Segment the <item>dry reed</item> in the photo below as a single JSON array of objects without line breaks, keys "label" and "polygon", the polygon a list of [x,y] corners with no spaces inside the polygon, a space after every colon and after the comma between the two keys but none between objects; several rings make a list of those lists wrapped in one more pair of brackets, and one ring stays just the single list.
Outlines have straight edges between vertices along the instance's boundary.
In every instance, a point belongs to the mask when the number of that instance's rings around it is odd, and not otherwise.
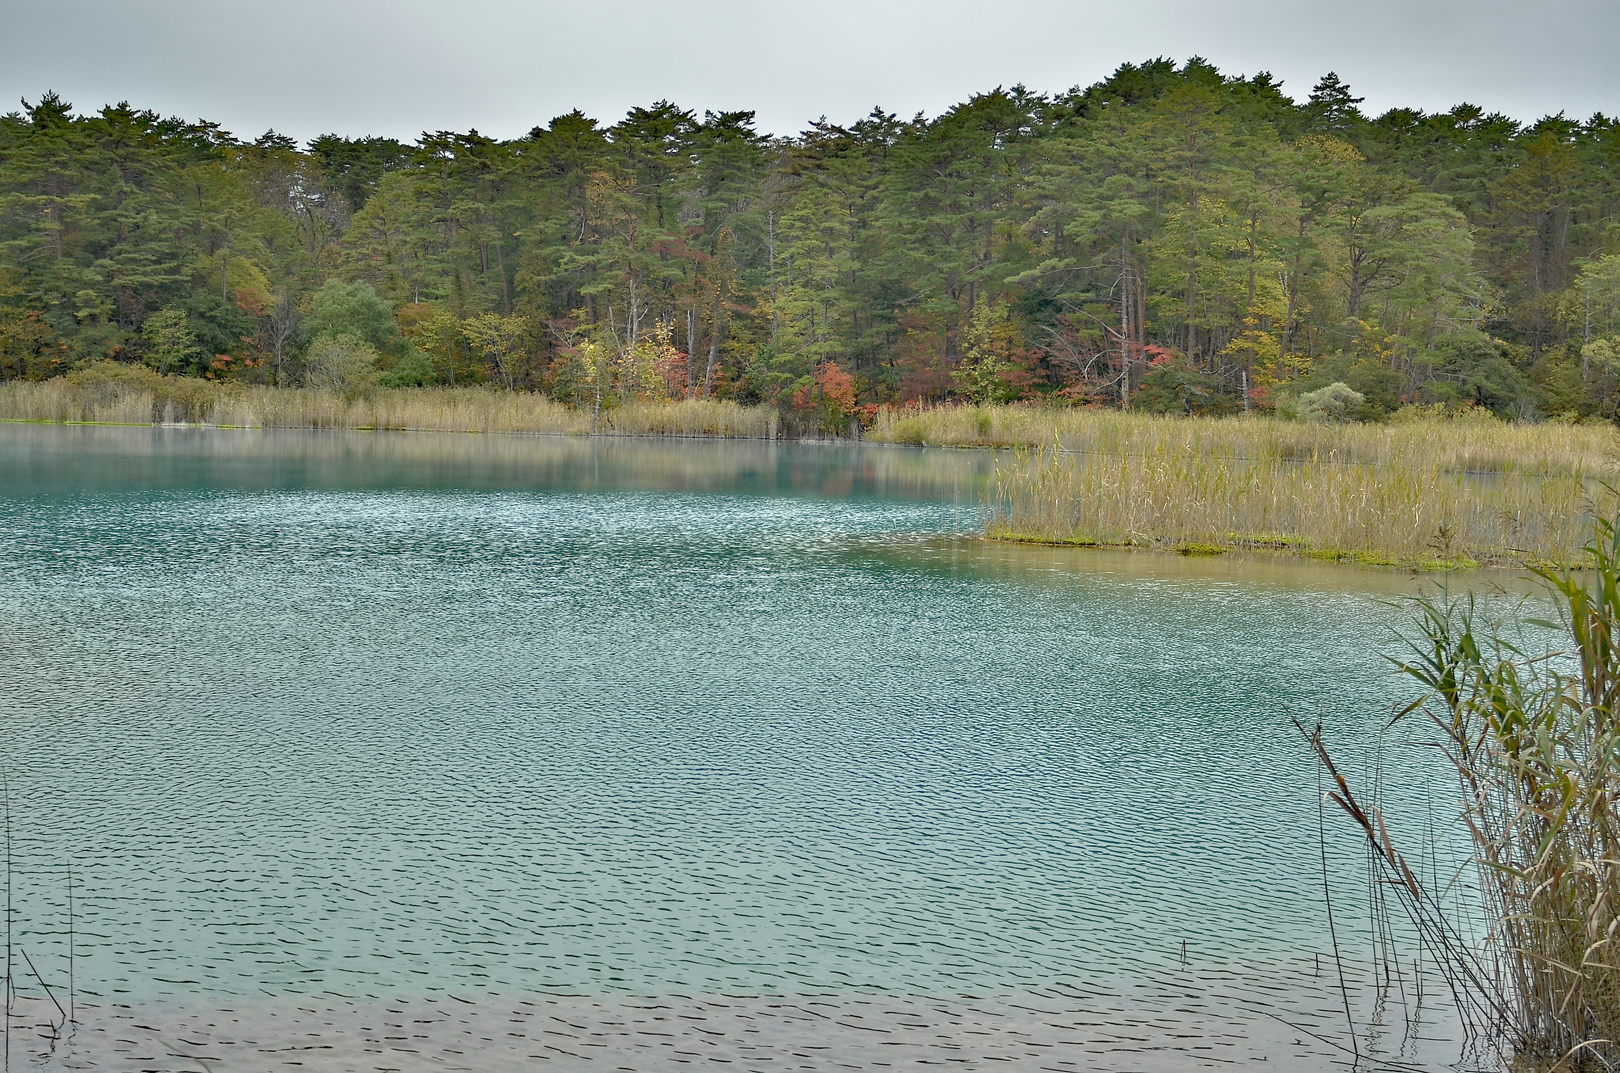
[{"label": "dry reed", "polygon": [[1485,412],[1461,417],[1396,420],[1386,424],[1297,422],[1266,417],[1194,418],[1148,415],[1102,410],[1062,410],[1009,406],[882,409],[866,438],[883,442],[924,445],[1035,448],[1051,445],[1064,452],[1120,457],[1163,458],[1187,452],[1200,458],[1378,465],[1392,463],[1433,466],[1444,472],[1514,472],[1541,475],[1593,475],[1620,461],[1620,434],[1612,425],[1533,425],[1498,421]]},{"label": "dry reed", "polygon": [[1461,818],[1468,833],[1490,931],[1479,949],[1460,937],[1467,930],[1447,918],[1438,876],[1427,884],[1399,850],[1376,804],[1359,801],[1328,755],[1317,728],[1310,741],[1337,785],[1329,797],[1359,824],[1381,874],[1381,886],[1397,895],[1470,1024],[1511,1051],[1514,1068],[1607,1071],[1620,1067],[1620,715],[1620,536],[1611,520],[1602,519],[1584,548],[1586,570],[1536,569],[1563,621],[1530,623],[1560,630],[1567,650],[1534,655],[1482,619],[1475,599],[1418,600],[1418,627],[1407,657],[1393,662],[1425,690],[1395,718],[1422,715],[1439,731],[1440,744],[1459,779]]},{"label": "dry reed", "polygon": [[1344,464],[1300,463],[1274,458],[1248,462],[1181,446],[1140,455],[1069,455],[1050,449],[1021,453],[997,467],[988,492],[988,536],[1037,542],[1160,547],[1212,552],[1227,548],[1265,548],[1375,564],[1448,565],[1569,560],[1587,536],[1592,515],[1609,511],[1616,497],[1607,487],[1577,475],[1536,475],[1514,472],[1483,475],[1449,472],[1432,463]]},{"label": "dry reed", "polygon": [[300,388],[292,389],[159,376],[141,367],[99,367],[44,382],[11,382],[0,386],[0,420],[135,424],[194,423],[247,428],[362,429],[498,433],[585,434],[776,438],[779,418],[774,408],[744,406],[730,401],[694,399],[668,403],[634,402],[605,411],[593,429],[592,415],[541,396],[475,388],[418,388],[382,389],[354,395]]}]

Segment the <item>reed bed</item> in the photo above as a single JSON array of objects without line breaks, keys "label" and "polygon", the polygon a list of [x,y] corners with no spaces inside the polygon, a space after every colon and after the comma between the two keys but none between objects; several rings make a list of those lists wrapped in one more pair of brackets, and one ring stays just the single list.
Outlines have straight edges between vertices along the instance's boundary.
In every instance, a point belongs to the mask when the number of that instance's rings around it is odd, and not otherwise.
[{"label": "reed bed", "polygon": [[865,438],[898,444],[1026,448],[1055,447],[1058,451],[1118,457],[1162,458],[1185,452],[1202,458],[1376,465],[1401,462],[1455,472],[1592,476],[1620,464],[1620,431],[1609,425],[1534,425],[1499,421],[1484,413],[1458,417],[1429,417],[1378,424],[1309,423],[1256,416],[1197,418],[1146,415],[1103,410],[1063,410],[1010,406],[881,409]]},{"label": "reed bed", "polygon": [[1520,623],[1558,631],[1559,650],[1536,650],[1488,619],[1474,598],[1421,600],[1408,652],[1395,666],[1422,686],[1422,693],[1395,717],[1427,719],[1458,778],[1460,817],[1469,836],[1488,933],[1479,945],[1462,938],[1470,929],[1443,910],[1452,881],[1411,866],[1377,805],[1377,789],[1359,798],[1325,749],[1320,726],[1306,734],[1337,788],[1327,796],[1359,825],[1384,888],[1402,905],[1435,965],[1443,972],[1467,1025],[1502,1053],[1511,1069],[1564,1071],[1620,1069],[1620,715],[1620,535],[1610,517],[1595,522],[1581,569],[1536,569],[1562,621]]},{"label": "reed bed", "polygon": [[728,400],[690,399],[672,403],[644,402],[632,403],[604,413],[602,424],[609,433],[627,435],[776,439],[780,432],[780,415],[775,408],[767,406],[744,406]]},{"label": "reed bed", "polygon": [[121,366],[37,383],[15,382],[0,385],[0,420],[134,424],[194,423],[243,428],[378,429],[451,432],[684,436],[776,438],[779,416],[772,408],[743,406],[729,401],[695,399],[668,403],[634,402],[605,411],[594,422],[591,412],[572,408],[542,396],[475,388],[388,388],[354,395],[302,388],[281,388],[160,376],[143,369]]},{"label": "reed bed", "polygon": [[987,536],[1029,542],[1154,547],[1209,554],[1232,548],[1262,548],[1372,564],[1438,567],[1571,560],[1589,534],[1592,518],[1613,512],[1616,496],[1609,487],[1580,473],[1544,475],[1519,470],[1478,475],[1448,470],[1429,461],[1335,464],[1290,461],[1274,456],[1248,460],[1201,452],[1196,444],[1138,441],[1132,446],[1144,453],[1066,454],[1054,448],[1022,452],[997,467],[987,492]]}]

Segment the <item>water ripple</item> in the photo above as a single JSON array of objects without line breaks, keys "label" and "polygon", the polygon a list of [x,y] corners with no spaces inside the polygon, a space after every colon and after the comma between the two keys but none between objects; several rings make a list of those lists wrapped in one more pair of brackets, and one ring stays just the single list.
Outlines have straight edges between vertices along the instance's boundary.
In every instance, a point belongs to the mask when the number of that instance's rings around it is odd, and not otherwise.
[{"label": "water ripple", "polygon": [[[78,998],[106,1011],[136,1003],[179,1033],[221,1003],[249,1002],[261,1022],[301,995],[360,995],[333,1018],[377,1019],[371,996],[503,995],[476,1015],[496,1019],[524,994],[592,996],[586,1022],[629,1018],[631,996],[807,995],[1048,996],[1063,988],[1128,989],[1179,966],[1248,978],[1309,962],[1329,949],[1320,899],[1314,768],[1286,727],[1288,714],[1320,715],[1358,757],[1399,691],[1377,659],[1396,613],[1370,592],[1213,576],[1005,567],[942,537],[960,522],[960,496],[802,495],[799,488],[692,479],[679,491],[536,479],[531,487],[444,487],[364,486],[376,454],[333,462],[326,487],[223,486],[206,473],[98,484],[73,477],[71,451],[0,496],[0,690],[16,832],[19,935],[49,980],[67,979],[66,869],[75,870],[74,969]],[[1389,746],[1398,815],[1417,823],[1433,784],[1425,759]],[[726,1012],[728,1040],[747,1018],[786,1016],[758,997]],[[1032,1015],[1000,1011],[992,1036],[1011,1039]],[[908,998],[882,1017],[938,1019]],[[1333,854],[1354,875],[1355,842],[1345,835]],[[1366,950],[1354,918],[1340,932]]]}]

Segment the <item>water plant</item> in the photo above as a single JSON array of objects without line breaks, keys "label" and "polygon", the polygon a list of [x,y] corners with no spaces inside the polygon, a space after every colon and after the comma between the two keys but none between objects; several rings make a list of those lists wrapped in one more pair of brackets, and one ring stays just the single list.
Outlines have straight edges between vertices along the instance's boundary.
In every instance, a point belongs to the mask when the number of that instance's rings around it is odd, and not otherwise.
[{"label": "water plant", "polygon": [[1152,457],[1188,453],[1207,459],[1382,465],[1399,462],[1467,474],[1512,472],[1541,475],[1588,475],[1613,466],[1620,457],[1620,433],[1612,424],[1533,424],[1498,420],[1485,411],[1450,411],[1411,406],[1386,423],[1299,421],[1252,416],[1186,418],[1120,411],[985,405],[880,409],[864,439],[898,444],[993,447],[1115,457]]},{"label": "water plant", "polygon": [[1458,779],[1460,809],[1489,929],[1478,948],[1459,937],[1466,931],[1442,911],[1439,878],[1426,881],[1398,848],[1375,801],[1354,793],[1315,732],[1311,742],[1336,783],[1328,797],[1358,823],[1387,890],[1397,896],[1468,1018],[1524,1069],[1620,1069],[1620,765],[1620,527],[1602,518],[1584,548],[1585,570],[1545,567],[1534,570],[1560,612],[1558,621],[1525,619],[1532,628],[1557,631],[1566,649],[1537,652],[1489,621],[1474,598],[1420,599],[1408,653],[1393,662],[1423,690],[1395,719],[1426,718]]},{"label": "water plant", "polygon": [[4,1068],[9,1071],[11,1044],[11,1023],[15,992],[13,973],[13,912],[12,895],[13,873],[12,850],[12,830],[9,785],[9,773],[0,767],[0,809],[3,809],[5,868],[5,968],[3,1006],[0,1016],[4,1021]]},{"label": "water plant", "polygon": [[[105,363],[39,383],[16,381],[0,385],[0,419],[57,422],[92,422],[129,424],[194,423],[243,428],[366,429],[493,433],[584,434],[593,431],[592,414],[535,394],[502,392],[486,388],[405,388],[352,391],[340,385],[292,389],[159,375],[143,367]],[[692,399],[672,403],[632,402],[605,412],[596,431],[605,434],[776,438],[779,416],[775,408],[743,406],[730,400]]]},{"label": "water plant", "polygon": [[1196,428],[1177,439],[1144,436],[1089,453],[1067,453],[1051,443],[1038,450],[1021,450],[999,463],[987,492],[987,535],[1006,540],[1076,545],[1264,549],[1365,564],[1431,567],[1470,567],[1492,563],[1569,561],[1587,535],[1592,516],[1610,511],[1616,496],[1595,477],[1607,470],[1594,458],[1585,472],[1574,460],[1480,474],[1445,467],[1441,460],[1399,452],[1363,461],[1316,457],[1299,460],[1268,449],[1240,455],[1231,444],[1209,443]]}]

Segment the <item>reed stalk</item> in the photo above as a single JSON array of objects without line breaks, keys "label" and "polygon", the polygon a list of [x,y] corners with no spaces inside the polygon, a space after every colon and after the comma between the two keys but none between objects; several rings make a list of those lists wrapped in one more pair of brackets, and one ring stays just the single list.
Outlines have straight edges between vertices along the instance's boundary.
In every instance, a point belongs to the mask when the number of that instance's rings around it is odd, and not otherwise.
[{"label": "reed stalk", "polygon": [[1585,547],[1586,569],[1540,568],[1535,571],[1560,610],[1560,622],[1526,620],[1531,625],[1559,630],[1567,650],[1533,654],[1484,620],[1474,600],[1418,600],[1418,627],[1407,656],[1393,662],[1424,689],[1396,718],[1426,717],[1458,778],[1460,813],[1470,839],[1486,918],[1494,923],[1481,949],[1468,945],[1440,908],[1438,879],[1427,885],[1398,849],[1376,804],[1357,799],[1315,733],[1311,743],[1337,783],[1329,797],[1360,825],[1387,889],[1396,893],[1471,1024],[1497,1035],[1521,1069],[1610,1070],[1620,1068],[1620,683],[1620,528],[1604,518]]},{"label": "reed stalk", "polygon": [[1065,544],[1157,547],[1212,554],[1231,548],[1267,549],[1367,564],[1443,567],[1509,563],[1566,562],[1576,555],[1595,517],[1613,511],[1615,492],[1577,467],[1552,467],[1480,474],[1451,470],[1426,455],[1375,462],[1298,461],[1274,451],[1241,458],[1229,450],[1208,450],[1196,438],[1188,442],[1141,439],[1129,448],[1070,455],[1054,445],[1020,452],[998,464],[987,492],[987,535],[1000,539]]},{"label": "reed stalk", "polygon": [[1220,418],[1161,416],[1105,410],[1065,410],[1007,406],[954,407],[880,410],[865,439],[900,444],[1041,449],[1111,458],[1165,458],[1188,455],[1212,461],[1303,462],[1326,465],[1386,465],[1394,463],[1435,467],[1446,473],[1518,473],[1528,475],[1574,476],[1612,470],[1620,460],[1620,432],[1612,425],[1525,424],[1499,421],[1486,412],[1395,419],[1387,423],[1313,423],[1256,416]]},{"label": "reed stalk", "polygon": [[[144,367],[103,365],[44,382],[12,382],[0,385],[0,420],[134,424],[186,423],[248,428],[356,429],[584,435],[593,431],[592,415],[542,396],[477,388],[417,388],[383,389],[357,394],[301,388],[281,388],[157,375]],[[775,408],[745,406],[728,400],[690,399],[672,402],[631,402],[604,412],[596,428],[597,434],[750,438],[777,438],[780,418]]]}]

